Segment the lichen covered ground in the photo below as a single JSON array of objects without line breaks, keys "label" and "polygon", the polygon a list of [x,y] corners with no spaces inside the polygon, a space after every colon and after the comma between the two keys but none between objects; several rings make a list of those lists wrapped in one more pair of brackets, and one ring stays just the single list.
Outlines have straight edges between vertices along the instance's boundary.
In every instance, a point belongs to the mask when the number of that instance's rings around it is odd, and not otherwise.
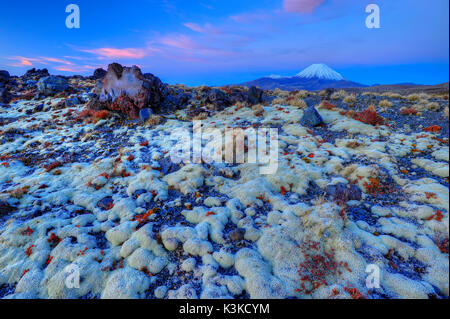
[{"label": "lichen covered ground", "polygon": [[[165,116],[163,123],[151,126],[112,117],[87,123],[76,118],[84,108],[84,103],[61,108],[61,98],[47,98],[43,100],[18,100],[0,108],[0,199],[14,211],[0,213],[0,297],[9,298],[382,298],[449,298],[448,232],[449,228],[449,177],[448,119],[442,113],[449,101],[440,97],[419,97],[437,107],[406,116],[399,109],[415,106],[414,97],[394,97],[366,94],[348,98],[335,96],[329,101],[337,106],[322,105],[318,110],[325,122],[314,129],[299,124],[305,109],[303,103],[290,103],[286,96],[260,107],[230,107],[221,112],[212,112],[202,120],[204,128],[251,127],[279,128],[278,169],[276,174],[262,175],[257,164],[171,164],[168,155],[174,144],[169,134],[177,128],[193,129],[184,109]],[[372,103],[386,122],[376,126],[363,123],[350,113],[366,109]],[[330,190],[337,184],[353,185],[363,193],[356,201]],[[380,270],[380,288],[367,288],[367,265],[377,265]],[[80,288],[69,288],[66,284],[68,265],[76,265],[80,273]],[[305,104],[319,106],[322,97],[317,93],[303,93]],[[79,94],[80,100],[89,99],[87,91]]]}]

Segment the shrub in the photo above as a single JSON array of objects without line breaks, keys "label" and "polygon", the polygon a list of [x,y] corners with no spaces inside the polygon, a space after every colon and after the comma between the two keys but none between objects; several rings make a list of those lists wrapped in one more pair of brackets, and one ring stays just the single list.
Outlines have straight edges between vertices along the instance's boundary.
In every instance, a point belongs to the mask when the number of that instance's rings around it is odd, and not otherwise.
[{"label": "shrub", "polygon": [[356,97],[352,95],[350,95],[346,96],[343,100],[343,104],[344,103],[351,105],[355,104],[356,102]]},{"label": "shrub", "polygon": [[347,92],[344,90],[340,90],[332,94],[330,98],[334,100],[343,99],[347,96]]},{"label": "shrub", "polygon": [[109,111],[105,110],[102,110],[95,112],[93,116],[94,116],[95,119],[106,119],[111,117],[111,113]]},{"label": "shrub", "polygon": [[318,109],[323,109],[332,110],[337,107],[333,104],[325,100],[323,101],[322,101],[318,107]]},{"label": "shrub", "polygon": [[374,107],[373,106],[369,106],[369,108],[365,110],[360,112],[356,112],[353,116],[354,119],[364,123],[367,124],[375,126],[384,124],[384,118],[378,114]]},{"label": "shrub", "polygon": [[417,115],[418,113],[418,112],[414,107],[408,108],[406,107],[404,107],[400,109],[400,114],[403,115]]},{"label": "shrub", "polygon": [[384,108],[388,108],[392,107],[393,103],[388,100],[384,99],[386,100],[383,100],[379,102],[379,106]]},{"label": "shrub", "polygon": [[418,94],[411,94],[407,96],[408,101],[414,102],[412,101],[418,101],[420,98]]}]

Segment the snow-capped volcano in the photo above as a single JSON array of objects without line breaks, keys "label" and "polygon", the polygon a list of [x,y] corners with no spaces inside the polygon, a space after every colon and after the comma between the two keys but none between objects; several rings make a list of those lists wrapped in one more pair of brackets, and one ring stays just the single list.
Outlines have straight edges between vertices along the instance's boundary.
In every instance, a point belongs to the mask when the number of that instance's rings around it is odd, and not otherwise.
[{"label": "snow-capped volcano", "polygon": [[298,74],[295,76],[297,77],[309,79],[314,78],[322,79],[327,80],[332,80],[336,81],[345,80],[343,76],[329,67],[325,64],[312,64],[312,65],[308,67]]},{"label": "snow-capped volcano", "polygon": [[360,87],[364,87],[365,85],[347,80],[340,74],[329,67],[325,64],[312,64],[301,72],[294,76],[288,76],[272,75],[241,84],[247,86],[257,86],[263,89],[267,89],[271,90],[278,88],[285,90],[320,90],[330,88],[338,89],[341,88]]}]

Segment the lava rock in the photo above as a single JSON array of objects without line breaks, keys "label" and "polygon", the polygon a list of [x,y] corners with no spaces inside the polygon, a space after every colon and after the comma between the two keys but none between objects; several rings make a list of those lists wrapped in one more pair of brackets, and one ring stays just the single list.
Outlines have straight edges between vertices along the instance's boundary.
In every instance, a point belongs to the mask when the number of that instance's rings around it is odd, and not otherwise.
[{"label": "lava rock", "polygon": [[302,118],[300,122],[303,126],[312,127],[314,127],[322,124],[323,120],[321,116],[317,111],[314,106],[310,106],[310,107],[306,109]]},{"label": "lava rock", "polygon": [[0,70],[0,82],[8,82],[10,78],[10,75],[8,71],[4,70]]},{"label": "lava rock", "polygon": [[81,103],[79,99],[76,97],[71,97],[73,98],[69,98],[65,100],[65,105],[66,107],[70,107]]},{"label": "lava rock", "polygon": [[36,81],[44,77],[46,77],[50,76],[50,75],[47,69],[36,69],[35,68],[28,70],[23,77],[25,79],[30,79]]},{"label": "lava rock", "polygon": [[103,210],[107,210],[111,209],[112,206],[114,202],[112,198],[113,197],[105,197],[97,203],[97,206],[103,209]]},{"label": "lava rock", "polygon": [[98,80],[103,79],[107,73],[107,71],[102,68],[99,68],[95,70],[93,74],[93,79]]},{"label": "lava rock", "polygon": [[203,106],[204,105],[210,110],[216,111],[220,111],[224,109],[232,104],[230,100],[225,93],[218,89],[210,89],[203,92],[201,98]]},{"label": "lava rock", "polygon": [[262,90],[254,86],[253,86],[249,88],[248,93],[248,100],[250,104],[254,105],[262,102],[262,98],[263,92]]},{"label": "lava rock", "polygon": [[8,104],[12,98],[12,96],[8,90],[6,89],[8,88],[0,88],[0,103]]},{"label": "lava rock", "polygon": [[6,202],[2,200],[0,200],[0,217],[2,217],[7,215],[16,210],[15,209],[15,208],[11,206]]},{"label": "lava rock", "polygon": [[342,202],[347,202],[353,200],[354,200],[358,201],[362,199],[362,192],[358,186],[353,184],[337,183],[339,184],[333,185],[329,185],[327,188],[327,192],[334,200]]},{"label": "lava rock", "polygon": [[50,76],[42,78],[38,81],[37,85],[39,92],[45,95],[50,96],[54,95],[65,90],[69,88],[68,82],[66,79],[59,77],[53,76]]},{"label": "lava rock", "polygon": [[165,157],[159,161],[160,169],[161,167],[161,172],[165,175],[178,171],[180,169],[180,165],[173,163],[173,162],[170,157]]},{"label": "lava rock", "polygon": [[142,122],[146,122],[150,117],[153,113],[154,112],[150,109],[148,108],[144,108],[139,111],[139,118]]},{"label": "lava rock", "polygon": [[245,233],[245,229],[241,228],[236,228],[228,234],[229,239],[232,241],[240,241],[244,239]]},{"label": "lava rock", "polygon": [[42,112],[44,108],[44,104],[40,104],[36,106],[35,105],[34,112]]}]

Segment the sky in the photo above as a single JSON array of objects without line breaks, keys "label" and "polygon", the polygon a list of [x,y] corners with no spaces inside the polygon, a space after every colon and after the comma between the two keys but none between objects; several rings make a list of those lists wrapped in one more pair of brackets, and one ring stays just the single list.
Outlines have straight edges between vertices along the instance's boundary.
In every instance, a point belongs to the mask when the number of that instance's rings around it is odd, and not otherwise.
[{"label": "sky", "polygon": [[[21,75],[31,68],[47,68],[51,74],[69,75],[74,74],[91,75],[95,69],[116,62],[129,66],[138,65],[146,73],[153,73],[167,83],[193,85],[220,85],[241,83],[271,74],[294,75],[313,63],[325,63],[350,80],[370,85],[402,83],[436,84],[449,81],[449,1],[445,0],[212,0],[52,0],[4,1],[0,15],[0,69],[5,69],[14,75]],[[380,7],[380,28],[366,28],[366,6],[372,3]],[[75,3],[80,9],[80,28],[66,28],[66,7]]]}]

